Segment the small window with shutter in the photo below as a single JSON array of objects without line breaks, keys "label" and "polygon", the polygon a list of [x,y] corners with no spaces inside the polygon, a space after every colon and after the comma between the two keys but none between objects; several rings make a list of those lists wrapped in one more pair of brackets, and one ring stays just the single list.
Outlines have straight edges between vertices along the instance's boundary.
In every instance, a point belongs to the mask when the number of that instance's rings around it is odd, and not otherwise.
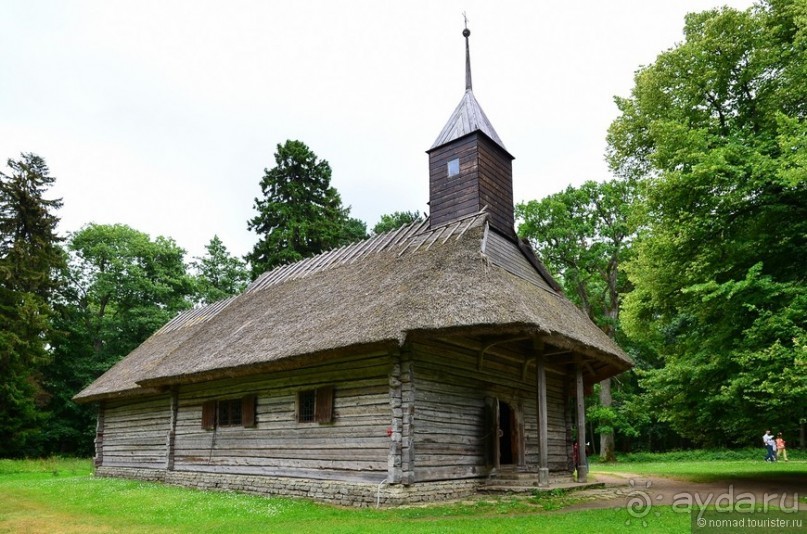
[{"label": "small window with shutter", "polygon": [[220,427],[241,426],[241,399],[229,399],[227,400],[219,400],[218,402],[217,425]]},{"label": "small window with shutter", "polygon": [[334,390],[333,386],[324,386],[314,390],[299,391],[297,397],[297,421],[303,423],[313,422],[322,423],[331,423],[333,420],[333,410]]},{"label": "small window with shutter", "polygon": [[218,427],[231,427],[242,426],[246,428],[256,426],[256,413],[257,395],[249,395],[239,399],[226,399],[206,401],[202,407],[202,428],[206,430],[213,430]]},{"label": "small window with shutter", "polygon": [[302,391],[298,393],[297,408],[298,422],[315,422],[316,402],[316,390],[309,390],[307,391]]}]

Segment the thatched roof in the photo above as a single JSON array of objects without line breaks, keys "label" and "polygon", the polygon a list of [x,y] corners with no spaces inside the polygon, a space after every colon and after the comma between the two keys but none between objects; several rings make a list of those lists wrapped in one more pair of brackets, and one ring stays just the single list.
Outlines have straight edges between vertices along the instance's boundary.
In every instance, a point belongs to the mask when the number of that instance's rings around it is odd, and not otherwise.
[{"label": "thatched roof", "polygon": [[630,359],[607,336],[566,299],[530,251],[489,229],[485,211],[439,228],[429,228],[428,222],[418,223],[302,261],[277,268],[259,277],[243,294],[199,310],[190,310],[175,318],[78,395],[76,400],[87,401],[154,390],[149,388],[257,370],[282,360],[291,365],[302,356],[373,344],[402,345],[408,336],[452,332],[526,332],[547,336],[555,346],[566,347],[598,361],[598,374],[612,375],[631,367]]}]

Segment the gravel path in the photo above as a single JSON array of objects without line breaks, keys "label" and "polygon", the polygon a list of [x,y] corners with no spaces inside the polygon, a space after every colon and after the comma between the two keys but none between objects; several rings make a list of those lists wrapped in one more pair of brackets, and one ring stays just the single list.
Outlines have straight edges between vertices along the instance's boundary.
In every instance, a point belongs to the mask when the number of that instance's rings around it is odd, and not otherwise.
[{"label": "gravel path", "polygon": [[736,478],[717,482],[699,483],[668,478],[656,477],[626,473],[595,473],[589,475],[589,481],[605,482],[606,488],[585,490],[574,495],[578,497],[584,497],[583,501],[565,508],[563,511],[610,508],[631,508],[635,510],[642,510],[654,505],[673,505],[680,508],[688,503],[698,509],[708,506],[726,506],[731,503],[748,508],[753,502],[755,507],[764,506],[766,499],[769,505],[793,510],[795,497],[799,510],[807,510],[807,502],[803,499],[807,494],[807,481],[784,477],[775,477],[765,480]]}]

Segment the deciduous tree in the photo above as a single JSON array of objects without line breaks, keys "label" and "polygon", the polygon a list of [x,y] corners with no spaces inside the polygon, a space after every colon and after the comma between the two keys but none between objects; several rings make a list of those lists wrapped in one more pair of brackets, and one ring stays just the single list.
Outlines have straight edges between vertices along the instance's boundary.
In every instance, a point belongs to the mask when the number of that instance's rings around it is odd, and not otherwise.
[{"label": "deciduous tree", "polygon": [[56,301],[54,323],[57,333],[53,341],[54,359],[45,370],[45,383],[52,396],[48,408],[50,413],[46,433],[53,448],[50,452],[90,453],[94,415],[92,406],[78,406],[71,400],[72,396],[130,352],[180,311],[191,306],[194,287],[183,260],[184,252],[172,239],[158,237],[153,240],[146,234],[124,225],[90,224],[73,234],[68,242],[69,264],[64,272],[65,284]]},{"label": "deciduous tree", "polygon": [[[624,180],[612,180],[600,183],[589,181],[578,187],[570,186],[562,192],[516,206],[516,214],[520,222],[519,235],[528,239],[552,272],[558,275],[567,294],[613,339],[617,334],[621,296],[627,289],[626,279],[620,269],[621,263],[628,258],[631,240],[636,232],[630,217],[636,198],[635,182]],[[601,456],[608,461],[614,461],[614,430],[617,419],[612,409],[611,379],[607,379],[600,384],[599,432],[601,437]]]},{"label": "deciduous tree", "polygon": [[626,268],[635,288],[626,299],[622,325],[631,338],[655,349],[663,359],[663,368],[649,372],[644,382],[653,409],[683,435],[703,445],[756,444],[762,428],[775,427],[794,435],[798,418],[807,411],[807,355],[805,351],[807,307],[804,264],[807,253],[807,41],[807,5],[801,0],[768,0],[746,11],[724,8],[686,16],[685,41],[658,56],[654,63],[638,71],[630,98],[616,99],[621,113],[609,130],[609,157],[612,168],[622,176],[644,179],[646,188],[646,227],[635,244],[635,257]]},{"label": "deciduous tree", "polygon": [[423,220],[423,216],[419,212],[401,211],[397,211],[390,214],[382,214],[379,221],[372,229],[373,234],[379,234],[400,228],[401,227],[410,224],[414,222]]}]

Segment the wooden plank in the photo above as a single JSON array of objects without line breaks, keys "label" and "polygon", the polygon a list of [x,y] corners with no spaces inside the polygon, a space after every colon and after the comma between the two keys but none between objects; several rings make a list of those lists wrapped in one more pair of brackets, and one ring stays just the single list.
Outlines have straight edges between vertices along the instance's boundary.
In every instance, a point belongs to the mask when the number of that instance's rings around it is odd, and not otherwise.
[{"label": "wooden plank", "polygon": [[485,252],[490,258],[492,262],[509,272],[551,292],[550,287],[523,254],[516,244],[493,232],[488,240]]},{"label": "wooden plank", "polygon": [[162,469],[167,465],[167,441],[171,427],[171,410],[170,397],[165,395],[137,400],[128,404],[121,401],[108,402],[104,415],[104,453],[101,466],[119,465],[124,458],[127,465],[148,467],[158,463]]},{"label": "wooden plank", "polygon": [[547,399],[545,366],[544,359],[542,354],[544,345],[540,342],[540,346],[535,349],[539,352],[537,356],[536,372],[537,394],[536,404],[538,408],[538,426],[539,468],[548,469],[548,445],[549,447],[548,434]]},{"label": "wooden plank", "polygon": [[186,466],[195,464],[201,466],[206,470],[214,466],[221,466],[220,472],[227,472],[229,467],[249,467],[254,469],[240,471],[244,473],[260,474],[260,467],[279,467],[285,469],[291,474],[295,468],[303,470],[318,469],[353,471],[378,471],[387,469],[387,459],[385,454],[382,460],[376,461],[332,460],[324,458],[318,459],[276,458],[247,457],[243,458],[234,458],[230,456],[223,457],[203,455],[197,457],[191,456],[181,456],[177,454],[175,461],[175,470],[184,470],[179,466]]},{"label": "wooden plank", "polygon": [[[369,450],[374,449],[384,450],[390,441],[386,434],[345,436],[341,437],[311,437],[300,439],[290,436],[281,437],[253,436],[245,434],[240,436],[227,436],[217,435],[215,441],[215,448],[225,450],[231,447],[242,449],[261,449],[284,450],[288,449],[301,450],[309,450],[341,448],[350,450],[365,447]],[[197,449],[209,449],[213,440],[207,436],[185,437],[178,449],[184,450]]]},{"label": "wooden plank", "polygon": [[587,478],[586,455],[585,449],[586,439],[586,422],[584,392],[583,367],[580,360],[576,365],[577,416],[578,452],[578,456],[579,460],[577,468],[579,482],[586,482]]},{"label": "wooden plank", "polygon": [[416,467],[414,471],[416,482],[422,482],[448,480],[454,480],[466,478],[480,478],[488,474],[488,470],[477,466],[449,466],[445,467]]},{"label": "wooden plank", "polygon": [[259,476],[304,478],[316,480],[335,480],[339,481],[371,483],[377,484],[383,481],[386,475],[386,470],[380,471],[353,471],[322,469],[308,469],[302,468],[286,469],[282,467],[264,466],[203,466],[191,463],[182,465],[177,465],[176,470],[212,473],[254,475]]}]

